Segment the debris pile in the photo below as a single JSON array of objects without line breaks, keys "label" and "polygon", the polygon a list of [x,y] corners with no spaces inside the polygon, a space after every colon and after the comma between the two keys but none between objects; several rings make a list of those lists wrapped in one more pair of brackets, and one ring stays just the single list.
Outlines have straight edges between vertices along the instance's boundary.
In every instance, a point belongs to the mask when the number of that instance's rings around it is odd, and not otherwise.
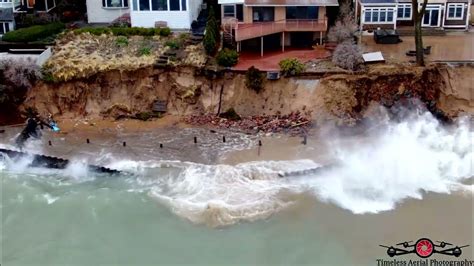
[{"label": "debris pile", "polygon": [[248,133],[257,133],[261,132],[266,133],[286,133],[292,135],[299,135],[304,134],[311,125],[311,122],[309,118],[299,112],[293,112],[286,115],[272,115],[256,116],[244,117],[239,120],[231,120],[210,114],[206,115],[197,115],[189,116],[184,119],[185,122],[192,125],[206,125],[222,129],[234,129]]}]

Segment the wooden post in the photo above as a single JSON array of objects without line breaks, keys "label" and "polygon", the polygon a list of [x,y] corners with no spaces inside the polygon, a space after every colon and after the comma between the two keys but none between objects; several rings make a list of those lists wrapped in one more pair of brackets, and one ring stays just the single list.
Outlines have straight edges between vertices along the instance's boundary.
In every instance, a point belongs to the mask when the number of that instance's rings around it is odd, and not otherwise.
[{"label": "wooden post", "polygon": [[282,32],[282,52],[286,51],[285,50],[285,32]]},{"label": "wooden post", "polygon": [[324,32],[320,31],[320,45],[324,44],[323,43],[323,33]]},{"label": "wooden post", "polygon": [[358,14],[359,16],[358,11],[358,1],[360,0],[355,0],[355,8],[354,12],[355,10],[355,16],[354,16],[356,23],[358,20]]},{"label": "wooden post", "polygon": [[263,50],[264,44],[263,35],[261,38],[261,57],[263,57]]}]

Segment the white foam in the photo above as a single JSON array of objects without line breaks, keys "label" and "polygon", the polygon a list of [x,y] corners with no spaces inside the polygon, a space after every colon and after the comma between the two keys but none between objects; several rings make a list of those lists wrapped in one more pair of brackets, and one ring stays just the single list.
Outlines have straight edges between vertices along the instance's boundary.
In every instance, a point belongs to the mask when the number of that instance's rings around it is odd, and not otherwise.
[{"label": "white foam", "polygon": [[54,197],[51,195],[47,193],[45,194],[43,194],[44,199],[46,200],[48,205],[52,204],[58,200],[60,198],[58,197]]},{"label": "white foam", "polygon": [[173,212],[194,222],[207,224],[213,226],[227,225],[242,221],[250,221],[267,217],[294,202],[283,192],[296,193],[312,192],[318,198],[335,204],[356,214],[373,213],[394,209],[402,201],[409,198],[422,199],[424,192],[449,193],[456,191],[472,191],[472,186],[462,185],[462,181],[474,175],[472,167],[473,153],[471,149],[471,143],[474,136],[466,121],[461,121],[455,128],[445,129],[429,114],[424,113],[408,121],[392,124],[386,124],[382,130],[352,145],[342,145],[348,141],[333,141],[334,154],[340,165],[322,174],[309,176],[285,178],[276,178],[279,171],[294,171],[317,167],[317,164],[309,160],[277,162],[255,162],[240,164],[236,166],[221,165],[213,166],[193,164],[187,164],[185,169],[178,176],[160,177],[161,183],[154,187],[150,194],[169,206]]},{"label": "white foam", "polygon": [[[469,120],[462,120],[451,128],[444,128],[428,113],[420,112],[414,117],[398,123],[382,122],[377,132],[373,132],[361,138],[349,138],[325,139],[333,150],[333,155],[339,163],[335,168],[321,174],[297,177],[279,178],[278,173],[316,168],[320,165],[310,160],[277,161],[264,161],[244,163],[235,166],[225,165],[207,165],[175,161],[145,161],[117,160],[110,154],[103,154],[96,159],[110,162],[106,167],[138,173],[139,177],[126,179],[133,187],[125,189],[134,193],[142,193],[148,191],[150,195],[169,207],[174,213],[193,222],[213,226],[229,225],[242,221],[253,221],[257,219],[264,219],[290,205],[298,198],[292,196],[311,192],[316,198],[333,203],[356,214],[373,213],[390,210],[408,198],[422,199],[424,192],[449,193],[457,192],[469,196],[473,195],[473,186],[462,184],[465,179],[474,176],[472,142],[474,134],[469,128]],[[75,159],[65,172],[79,180],[87,180],[86,162]],[[32,159],[25,158],[13,164],[6,161],[0,167],[23,171]]]},{"label": "white foam", "polygon": [[309,165],[313,167],[318,165],[309,160],[301,161],[275,162],[271,161],[265,162],[255,162],[240,164],[236,166],[222,165],[208,166],[210,165],[191,164],[177,176],[160,177],[163,181],[161,185],[155,187],[151,190],[150,194],[169,206],[173,212],[196,223],[202,223],[211,226],[218,226],[234,224],[240,221],[250,221],[265,218],[294,202],[288,198],[279,196],[283,189],[291,189],[292,185],[284,180],[278,177],[278,173],[283,170],[299,170]]},{"label": "white foam", "polygon": [[88,169],[88,165],[86,161],[85,160],[77,159],[71,159],[65,170],[63,171],[69,178],[70,176],[73,180],[82,182],[83,181],[93,180],[94,178],[90,173]]},{"label": "white foam", "polygon": [[355,213],[374,213],[395,208],[396,204],[407,198],[422,199],[422,192],[450,193],[458,187],[461,181],[474,175],[472,164],[473,152],[470,145],[474,136],[464,120],[453,130],[444,129],[439,124],[430,114],[423,114],[416,119],[388,126],[379,136],[373,136],[372,141],[368,144],[357,146],[357,149],[348,149],[342,146],[336,146],[338,158],[343,164],[323,176],[303,181],[310,183],[316,195],[322,199],[332,202]]}]

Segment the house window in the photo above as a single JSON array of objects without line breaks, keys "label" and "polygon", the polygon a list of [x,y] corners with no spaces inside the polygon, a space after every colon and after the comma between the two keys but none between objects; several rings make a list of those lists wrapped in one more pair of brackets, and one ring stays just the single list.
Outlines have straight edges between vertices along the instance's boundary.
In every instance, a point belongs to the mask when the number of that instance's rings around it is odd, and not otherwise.
[{"label": "house window", "polygon": [[302,6],[288,6],[290,7],[286,7],[286,19],[317,19],[318,17],[318,7],[314,6],[308,6],[310,7]]},{"label": "house window", "polygon": [[236,15],[235,9],[235,5],[223,5],[223,16],[226,17],[235,17]]},{"label": "house window", "polygon": [[139,0],[139,10],[142,11],[149,11],[150,9],[150,1],[148,0]]},{"label": "house window", "polygon": [[[187,9],[187,0],[133,0],[133,10],[136,11],[186,11]],[[122,0],[125,1],[129,1],[127,0]],[[193,0],[188,0],[191,1],[195,1]]]},{"label": "house window", "polygon": [[378,18],[379,14],[379,9],[373,9],[372,12],[372,20],[370,21],[375,22],[379,22]]},{"label": "house window", "polygon": [[397,19],[402,20],[410,20],[412,17],[411,6],[413,5],[409,4],[399,4],[397,10]]},{"label": "house window", "polygon": [[447,19],[454,20],[461,20],[463,19],[464,9],[464,3],[460,4],[450,3],[448,5],[448,12]]},{"label": "house window", "polygon": [[382,24],[393,23],[394,19],[394,9],[390,8],[367,8],[363,11],[365,12],[364,17],[364,22],[367,23],[377,24],[380,23]]},{"label": "house window", "polygon": [[128,6],[128,0],[102,0],[102,6],[105,8],[127,8]]},{"label": "house window", "polygon": [[274,7],[254,7],[253,10],[253,22],[265,22],[274,21]]},{"label": "house window", "polygon": [[151,0],[152,10],[159,11],[167,11],[168,9],[168,5],[167,0]]},{"label": "house window", "polygon": [[372,10],[368,9],[365,10],[365,15],[364,20],[365,22],[369,22],[373,21],[371,20],[372,16],[371,18],[372,14]]},{"label": "house window", "polygon": [[223,17],[231,17],[235,18],[239,21],[243,21],[243,4],[230,4],[228,5],[223,5],[223,10],[222,8],[223,13]]},{"label": "house window", "polygon": [[8,22],[0,22],[0,35],[6,34],[5,33],[10,31],[10,23]]},{"label": "house window", "polygon": [[180,9],[180,0],[169,0],[170,4],[170,10],[173,11],[179,11]]},{"label": "house window", "polygon": [[55,0],[47,0],[47,6],[48,10],[52,9],[52,8],[56,7],[56,3]]},{"label": "house window", "polygon": [[238,20],[239,21],[243,21],[243,4],[237,4],[236,7],[236,17]]}]

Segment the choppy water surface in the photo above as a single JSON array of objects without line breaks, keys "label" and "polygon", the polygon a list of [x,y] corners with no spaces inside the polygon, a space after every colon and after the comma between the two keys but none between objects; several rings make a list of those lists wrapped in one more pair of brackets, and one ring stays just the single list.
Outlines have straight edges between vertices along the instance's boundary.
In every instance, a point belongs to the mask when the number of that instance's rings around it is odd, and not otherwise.
[{"label": "choppy water surface", "polygon": [[[29,158],[14,162],[5,157],[0,164],[2,184],[2,253],[4,265],[59,265],[144,264],[261,265],[369,265],[386,253],[377,246],[383,242],[399,242],[426,235],[456,241],[472,242],[472,219],[473,133],[467,120],[460,120],[455,126],[443,127],[427,113],[419,113],[401,122],[383,123],[360,138],[340,137],[321,134],[328,147],[327,154],[338,166],[322,174],[280,178],[278,173],[317,167],[321,165],[311,158],[282,161],[254,161],[233,165],[215,164],[217,158],[229,150],[247,148],[255,144],[255,138],[237,134],[224,144],[212,137],[199,136],[202,141],[198,152],[194,151],[191,136],[198,134],[194,131],[184,132],[185,145],[171,134],[159,138],[143,136],[147,141],[140,142],[137,136],[121,136],[120,140],[108,139],[116,144],[126,137],[134,144],[126,154],[104,141],[92,148],[82,148],[77,160],[66,170],[33,169],[27,167]],[[84,165],[85,161],[123,170],[129,174],[111,176],[88,173]],[[169,147],[185,146],[165,152],[156,147],[163,142]],[[72,145],[63,145],[55,151],[62,153]],[[456,224],[456,230],[442,229]],[[40,152],[42,145],[31,143]],[[430,219],[429,223],[417,223],[423,219]],[[464,254],[472,258],[472,250]],[[445,217],[456,217],[455,222]],[[64,143],[75,141],[63,139]]]}]

